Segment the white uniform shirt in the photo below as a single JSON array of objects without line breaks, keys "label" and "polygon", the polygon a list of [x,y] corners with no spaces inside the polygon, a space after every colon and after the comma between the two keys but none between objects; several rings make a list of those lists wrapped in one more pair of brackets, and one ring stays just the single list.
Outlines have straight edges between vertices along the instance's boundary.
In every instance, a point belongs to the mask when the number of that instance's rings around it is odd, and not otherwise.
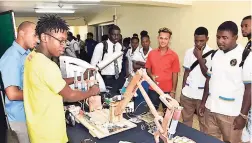
[{"label": "white uniform shirt", "polygon": [[210,64],[211,66],[212,67],[208,69],[208,75],[211,76],[209,83],[209,94],[208,98],[206,102],[206,108],[208,108],[211,112],[218,113],[223,115],[232,116],[237,116],[239,115],[242,103],[244,91],[244,86],[242,78],[242,68],[238,66],[242,59],[242,55],[244,48],[240,45],[239,44],[236,48],[226,53],[225,53],[221,50],[217,51],[212,59]]},{"label": "white uniform shirt", "polygon": [[135,51],[132,53],[132,48],[128,50],[126,55],[128,62],[128,71],[130,74],[133,70],[133,57],[135,54],[140,48],[138,46]]},{"label": "white uniform shirt", "polygon": [[[78,45],[80,49],[85,48],[85,44],[84,41],[80,40],[76,42],[78,42]],[[84,49],[85,51],[87,50],[85,49]]]},{"label": "white uniform shirt", "polygon": [[70,44],[66,47],[65,52],[66,50],[66,55],[69,56],[77,58],[75,57],[77,57],[75,52],[77,51],[80,55],[80,50],[78,42],[76,42],[73,38],[71,42],[68,43]]},{"label": "white uniform shirt", "polygon": [[[187,78],[185,87],[182,90],[182,94],[188,98],[197,99],[201,100],[203,95],[204,87],[206,79],[202,72],[200,68],[200,67],[199,63],[189,74],[189,75]],[[194,47],[187,50],[185,55],[183,67],[186,69],[190,69],[191,66],[197,59],[193,53],[194,49]],[[208,52],[212,50],[207,44],[203,51],[203,55]],[[206,60],[206,65],[208,68],[211,58],[211,54],[205,58]]]},{"label": "white uniform shirt", "polygon": [[[244,84],[251,84],[252,82],[252,52],[250,52],[250,53],[246,59],[243,66],[243,80]],[[243,142],[247,142],[252,138],[251,133],[252,125],[251,127],[252,122],[251,119],[252,121],[251,117],[252,119],[251,112],[252,114],[252,110],[251,108],[248,115],[248,119],[247,126],[243,129],[242,140]]]},{"label": "white uniform shirt", "polygon": [[153,49],[150,47],[149,46],[149,50],[146,55],[144,54],[143,49],[144,48],[140,48],[136,50],[132,58],[132,61],[137,61],[146,62],[149,52]]},{"label": "white uniform shirt", "polygon": [[73,39],[72,40],[70,43],[70,47],[73,49],[75,50],[73,51],[77,51],[80,55],[80,50],[79,43]]},{"label": "white uniform shirt", "polygon": [[[94,51],[91,61],[91,65],[95,66],[102,60],[103,48],[103,43],[98,43],[95,48]],[[114,62],[113,62],[110,64],[101,71],[101,74],[104,75],[115,75],[115,73]],[[107,42],[108,46],[108,50],[107,53],[104,54],[104,56],[103,60],[109,59],[111,57],[109,56],[113,54],[113,47],[114,45],[108,38]],[[122,66],[122,58],[123,58],[122,56],[117,59],[118,64],[119,72],[121,72]],[[121,44],[117,42],[115,45],[116,45],[115,50],[115,52],[119,52],[123,49],[122,48]]]},{"label": "white uniform shirt", "polygon": [[250,52],[250,53],[246,59],[243,66],[243,80],[244,84],[247,84],[252,83],[252,52]]}]

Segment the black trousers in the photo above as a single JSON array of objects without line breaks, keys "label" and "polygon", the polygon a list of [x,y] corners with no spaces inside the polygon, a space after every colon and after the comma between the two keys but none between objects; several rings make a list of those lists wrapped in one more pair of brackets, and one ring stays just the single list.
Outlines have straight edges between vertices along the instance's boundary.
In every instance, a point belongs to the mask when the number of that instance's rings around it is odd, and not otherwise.
[{"label": "black trousers", "polygon": [[[102,75],[102,77],[104,81],[105,85],[107,88],[108,89],[110,90],[110,93],[112,96],[120,94],[119,89],[122,88],[118,86],[120,85],[119,81],[120,77],[119,79],[115,79],[115,76],[113,75]],[[110,88],[107,87],[112,87]]]},{"label": "black trousers", "polygon": [[[163,110],[164,109],[166,109],[167,108],[165,104],[159,99],[159,95],[160,96],[156,91],[152,90],[149,89],[148,92],[149,97],[156,109],[158,109],[160,103],[162,103]],[[167,94],[168,93],[169,95],[169,92],[164,92]]]}]

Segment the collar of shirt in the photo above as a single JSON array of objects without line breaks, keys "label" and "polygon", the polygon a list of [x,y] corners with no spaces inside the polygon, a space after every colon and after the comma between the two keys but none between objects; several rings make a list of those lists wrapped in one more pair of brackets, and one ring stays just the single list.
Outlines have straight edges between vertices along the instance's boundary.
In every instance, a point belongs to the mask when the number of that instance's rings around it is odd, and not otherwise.
[{"label": "collar of shirt", "polygon": [[132,48],[129,49],[129,55],[130,57],[134,56],[134,55],[138,50],[139,52],[141,48],[137,47],[133,53],[132,52]]},{"label": "collar of shirt", "polygon": [[145,56],[148,55],[148,54],[152,49],[150,46],[149,49],[146,55],[144,55],[143,48],[142,46],[140,49],[139,47],[139,52]]},{"label": "collar of shirt", "polygon": [[108,44],[117,45],[118,43],[118,42],[114,44],[112,41],[111,42],[109,38],[107,41]]},{"label": "collar of shirt", "polygon": [[204,54],[211,50],[212,50],[206,43],[205,49],[204,47],[203,54]]},{"label": "collar of shirt", "polygon": [[72,43],[76,42],[73,38],[70,43]]},{"label": "collar of shirt", "polygon": [[146,55],[144,54],[143,49],[144,48],[140,48],[139,50],[139,53],[144,61],[146,62],[149,52],[152,50],[150,46],[149,49]]},{"label": "collar of shirt", "polygon": [[22,55],[30,53],[30,50],[28,50],[30,49],[26,50],[22,47],[15,41],[13,43],[13,47]]},{"label": "collar of shirt", "polygon": [[236,54],[238,50],[239,52],[241,49],[245,49],[244,48],[241,44],[237,44],[237,46],[233,49],[225,53],[223,50],[217,50],[220,51],[221,54],[225,55],[229,55]]},{"label": "collar of shirt", "polygon": [[[171,49],[170,48],[169,46],[168,49],[164,55],[171,55],[172,53]],[[159,47],[158,48],[158,52],[162,53],[161,52],[161,51]]]}]

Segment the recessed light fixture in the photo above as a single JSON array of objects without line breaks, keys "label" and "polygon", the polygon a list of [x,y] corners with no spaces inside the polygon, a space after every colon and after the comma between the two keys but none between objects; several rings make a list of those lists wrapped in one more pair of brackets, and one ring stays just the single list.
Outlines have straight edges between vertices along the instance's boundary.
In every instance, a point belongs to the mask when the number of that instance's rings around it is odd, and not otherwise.
[{"label": "recessed light fixture", "polygon": [[75,10],[60,9],[35,9],[35,12],[38,13],[75,13]]}]

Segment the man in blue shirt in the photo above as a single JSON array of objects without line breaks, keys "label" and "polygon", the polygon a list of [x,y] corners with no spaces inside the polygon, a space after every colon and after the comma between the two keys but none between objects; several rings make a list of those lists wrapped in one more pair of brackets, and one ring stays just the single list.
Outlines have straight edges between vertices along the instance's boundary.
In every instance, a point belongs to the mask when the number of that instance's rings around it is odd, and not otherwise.
[{"label": "man in blue shirt", "polygon": [[33,23],[28,21],[24,21],[26,22],[21,23],[18,29],[17,39],[13,42],[12,46],[8,48],[1,58],[0,61],[0,71],[2,74],[2,78],[4,86],[6,93],[5,101],[5,105],[7,116],[10,123],[10,127],[17,133],[20,143],[29,143],[29,140],[27,132],[25,114],[23,102],[23,82],[24,62],[26,57],[29,53],[31,49],[35,47],[37,42],[37,37],[35,33],[35,29],[36,25]]},{"label": "man in blue shirt", "polygon": [[85,46],[87,50],[88,58],[87,62],[90,63],[90,62],[92,58],[95,47],[96,46],[98,42],[94,40],[93,39],[93,33],[89,32],[88,34],[87,32],[87,39],[85,41]]}]

